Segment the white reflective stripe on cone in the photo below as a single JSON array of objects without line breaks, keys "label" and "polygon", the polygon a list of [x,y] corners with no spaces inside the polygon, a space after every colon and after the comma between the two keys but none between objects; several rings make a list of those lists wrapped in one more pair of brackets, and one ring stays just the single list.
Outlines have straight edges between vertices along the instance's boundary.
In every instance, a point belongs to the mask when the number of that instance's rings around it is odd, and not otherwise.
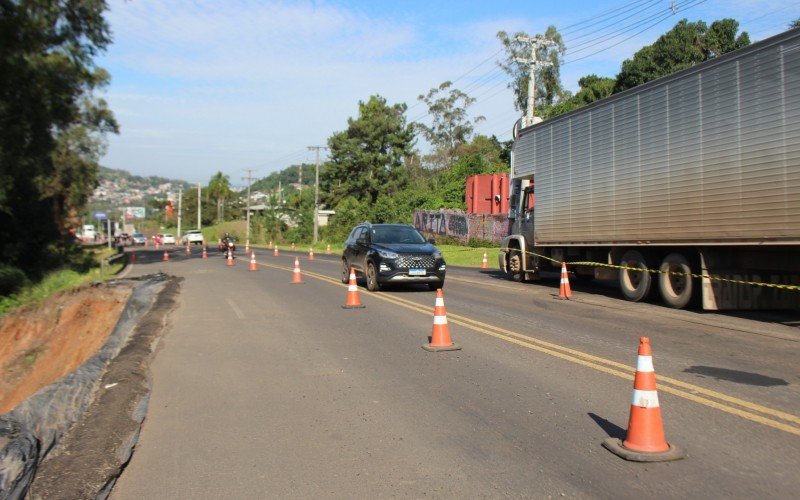
[{"label": "white reflective stripe on cone", "polygon": [[349,292],[358,291],[358,286],[356,285],[350,285],[349,284],[348,289]]},{"label": "white reflective stripe on cone", "polygon": [[436,315],[438,316],[434,316],[434,319],[433,324],[436,325],[442,325],[447,324],[447,320],[446,316],[440,316]]},{"label": "white reflective stripe on cone", "polygon": [[443,298],[439,297],[438,296],[435,300],[435,306],[444,306],[444,303]]},{"label": "white reflective stripe on cone", "polygon": [[646,391],[638,390],[634,389],[633,394],[632,401],[632,405],[643,408],[656,408],[660,406],[658,398],[657,391]]},{"label": "white reflective stripe on cone", "polygon": [[654,368],[653,363],[652,356],[645,356],[639,355],[637,361],[637,372],[654,372]]}]

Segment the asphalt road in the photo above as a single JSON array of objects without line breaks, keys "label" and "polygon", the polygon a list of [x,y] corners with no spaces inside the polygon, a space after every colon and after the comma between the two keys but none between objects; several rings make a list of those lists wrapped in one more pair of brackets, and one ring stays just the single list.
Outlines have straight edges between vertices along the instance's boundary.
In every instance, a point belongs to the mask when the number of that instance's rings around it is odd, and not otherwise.
[{"label": "asphalt road", "polygon": [[[722,314],[672,310],[653,304],[629,304],[597,285],[577,285],[572,302],[558,300],[557,280],[526,285],[506,281],[494,270],[450,268],[444,290],[450,332],[462,351],[433,353],[420,349],[431,333],[435,294],[424,287],[360,293],[365,309],[346,310],[338,257],[321,255],[257,253],[258,272],[251,272],[242,257],[230,268],[215,250],[203,261],[196,247],[190,258],[177,249],[169,262],[161,262],[161,253],[140,253],[130,275],[162,271],[184,277],[179,307],[172,316],[153,363],[153,392],[143,430],[131,462],[113,490],[112,498],[405,497],[581,497],[622,498],[797,497],[800,490],[800,316],[781,314]],[[638,337],[650,336],[667,441],[687,450],[685,460],[646,464],[623,461],[600,446],[606,436],[624,437],[630,406]],[[300,256],[304,284],[291,284],[294,255]]]}]

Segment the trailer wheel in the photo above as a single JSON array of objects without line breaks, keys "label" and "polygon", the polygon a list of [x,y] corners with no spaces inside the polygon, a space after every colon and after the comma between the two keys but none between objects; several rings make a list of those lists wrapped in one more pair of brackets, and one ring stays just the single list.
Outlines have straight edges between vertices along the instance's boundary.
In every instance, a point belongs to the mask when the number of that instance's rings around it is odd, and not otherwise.
[{"label": "trailer wheel", "polygon": [[628,250],[622,257],[620,265],[627,269],[620,269],[619,276],[620,288],[623,295],[629,301],[637,302],[646,298],[649,294],[651,289],[652,279],[650,274],[647,270],[647,265],[644,257],[638,250]]},{"label": "trailer wheel", "polygon": [[691,267],[687,259],[681,253],[671,253],[664,258],[660,267],[659,284],[659,289],[660,295],[664,303],[670,307],[678,309],[685,307],[691,301],[693,293],[693,284],[694,280],[690,275],[692,272]]},{"label": "trailer wheel", "polygon": [[510,280],[517,282],[523,282],[525,277],[525,273],[522,266],[522,256],[519,250],[510,250],[508,259],[507,268]]}]

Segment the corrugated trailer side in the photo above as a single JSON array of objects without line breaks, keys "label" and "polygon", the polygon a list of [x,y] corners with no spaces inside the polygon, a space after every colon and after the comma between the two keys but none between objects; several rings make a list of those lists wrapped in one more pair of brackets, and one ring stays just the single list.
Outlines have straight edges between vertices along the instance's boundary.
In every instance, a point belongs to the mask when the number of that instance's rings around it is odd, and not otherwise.
[{"label": "corrugated trailer side", "polygon": [[576,111],[521,130],[514,147],[514,178],[533,177],[536,184],[535,245],[712,245],[727,244],[750,245],[800,243],[800,30],[793,30],[744,49],[628,91]]}]

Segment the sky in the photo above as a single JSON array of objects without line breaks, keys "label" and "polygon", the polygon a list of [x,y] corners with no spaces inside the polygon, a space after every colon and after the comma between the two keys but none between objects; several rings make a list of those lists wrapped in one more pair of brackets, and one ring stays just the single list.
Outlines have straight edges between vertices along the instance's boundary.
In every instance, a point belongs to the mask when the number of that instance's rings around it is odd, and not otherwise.
[{"label": "sky", "polygon": [[579,77],[590,74],[612,77],[618,73],[622,62],[683,19],[710,22],[727,17],[736,19],[754,42],[785,31],[791,21],[800,18],[800,2],[794,0],[611,0],[539,2],[530,1],[414,0],[377,1],[337,0],[296,1],[236,0],[110,0],[107,16],[115,41],[96,62],[111,73],[112,81],[101,97],[106,98],[120,125],[120,134],[108,137],[109,149],[101,164],[143,176],[157,175],[205,185],[218,170],[226,174],[234,186],[244,186],[248,168],[256,180],[300,162],[313,163],[316,158],[308,146],[324,146],[333,133],[347,129],[347,119],[358,115],[358,103],[378,94],[391,104],[406,103],[408,121],[427,121],[427,109],[417,98],[446,80],[475,99],[469,115],[486,117],[476,127],[476,132],[509,141],[513,124],[518,117],[508,79],[495,64],[503,55],[496,32],[540,34],[554,24],[568,46],[560,76],[565,89],[576,91]]}]

